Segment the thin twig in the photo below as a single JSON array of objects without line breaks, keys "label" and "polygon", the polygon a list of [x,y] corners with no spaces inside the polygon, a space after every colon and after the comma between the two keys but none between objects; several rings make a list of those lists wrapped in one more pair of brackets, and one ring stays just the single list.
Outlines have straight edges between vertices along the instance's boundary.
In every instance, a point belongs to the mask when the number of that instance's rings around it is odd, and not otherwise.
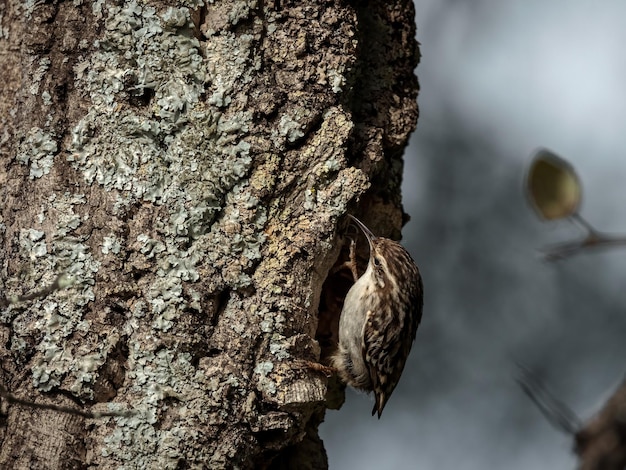
[{"label": "thin twig", "polygon": [[575,223],[579,225],[584,232],[589,236],[593,234],[597,234],[598,232],[592,225],[577,212],[575,212],[570,216],[570,220]]},{"label": "thin twig", "polygon": [[626,236],[615,236],[604,233],[597,230],[585,219],[577,212],[569,216],[569,220],[579,226],[586,235],[582,240],[569,241],[556,244],[544,250],[546,261],[557,261],[572,256],[590,248],[609,248],[619,246],[626,246]]},{"label": "thin twig", "polygon": [[603,234],[596,232],[592,232],[586,239],[560,243],[546,249],[545,252],[545,259],[548,261],[554,261],[563,259],[579,253],[586,249],[597,248],[607,248],[619,246],[626,246],[626,237],[616,237]]},{"label": "thin twig", "polygon": [[519,370],[520,376],[516,379],[524,392],[535,404],[550,424],[559,430],[571,435],[575,435],[582,427],[582,422],[574,412],[566,405],[561,401],[555,397],[553,393],[549,391],[538,377],[527,368],[520,364],[517,364]]},{"label": "thin twig", "polygon": [[49,294],[67,287],[72,283],[71,279],[64,273],[62,273],[48,286],[38,291],[32,292],[32,293],[19,296],[12,296],[8,298],[4,298],[0,299],[0,308],[6,307],[9,305],[47,297]]},{"label": "thin twig", "polygon": [[86,411],[76,408],[58,405],[38,403],[25,399],[17,397],[11,393],[4,387],[0,384],[0,396],[9,403],[16,404],[37,409],[43,409],[80,416],[89,419],[96,419],[104,417],[128,417],[136,413],[132,411],[112,411],[94,412]]}]

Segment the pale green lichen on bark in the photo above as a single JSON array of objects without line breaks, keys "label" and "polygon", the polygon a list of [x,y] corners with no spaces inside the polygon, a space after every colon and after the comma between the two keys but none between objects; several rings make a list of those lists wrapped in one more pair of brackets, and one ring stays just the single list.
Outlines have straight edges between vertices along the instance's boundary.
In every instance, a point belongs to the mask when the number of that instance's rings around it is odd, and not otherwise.
[{"label": "pale green lichen on bark", "polygon": [[[174,348],[155,349],[158,342],[145,339],[134,341],[135,329],[147,320],[154,331],[168,332],[190,302],[183,295],[183,283],[199,280],[197,265],[201,260],[214,269],[207,274],[222,279],[213,287],[236,289],[250,285],[251,279],[247,272],[259,258],[264,236],[261,229],[268,218],[245,179],[251,167],[250,146],[244,139],[252,116],[244,111],[226,114],[218,110],[231,102],[232,82],[250,74],[250,51],[252,36],[225,35],[207,45],[204,60],[199,53],[199,42],[192,36],[189,12],[186,8],[170,8],[161,15],[152,7],[136,2],[128,2],[123,7],[95,5],[105,21],[105,34],[97,43],[97,52],[77,67],[77,85],[90,96],[92,103],[89,113],[75,126],[68,160],[87,182],[117,193],[115,208],[121,217],[128,207],[147,202],[165,209],[166,217],[154,221],[151,233],[140,234],[136,239],[140,252],[156,262],[156,278],[144,292],[145,302],[137,302],[124,331],[131,337],[124,394],[135,397],[136,416],[114,418],[116,425],[105,439],[102,456],[115,458],[123,468],[174,468],[181,456],[183,443],[190,442],[190,430],[209,419],[210,412],[228,413],[219,397],[207,398],[207,391],[227,386],[237,387],[237,378],[220,369],[214,378],[198,373],[187,354],[175,352]],[[184,420],[170,428],[159,429],[154,426],[157,409],[167,409],[162,400],[173,396],[179,401],[175,413]],[[152,94],[149,108],[141,110],[119,106],[118,95],[142,97],[145,93]],[[100,250],[105,256],[125,250],[112,236],[106,236]],[[198,101],[207,83],[211,84],[206,106]],[[193,449],[196,459],[208,461],[217,457]],[[89,360],[95,364],[107,357],[96,353]],[[234,234],[227,229],[230,225],[242,226]],[[224,315],[237,309],[236,302]],[[213,224],[219,212],[221,222]],[[232,49],[241,51],[233,56]]]},{"label": "pale green lichen on bark", "polygon": [[[158,221],[157,228],[167,236],[168,250],[175,265],[184,265],[191,270],[197,260],[192,254],[175,248],[182,240],[198,238],[207,233],[216,214],[228,203],[224,197],[248,198],[248,206],[256,203],[245,186],[235,186],[250,169],[249,143],[236,137],[246,133],[250,115],[241,111],[227,117],[216,110],[198,106],[198,97],[204,89],[204,81],[210,80],[217,84],[214,93],[223,97],[226,92],[220,85],[245,74],[250,37],[243,36],[237,39],[244,49],[237,60],[225,62],[219,56],[221,49],[207,53],[216,55],[203,62],[198,52],[199,43],[190,34],[188,11],[184,9],[170,9],[160,18],[153,8],[130,3],[123,9],[109,8],[109,16],[106,21],[108,35],[100,41],[102,51],[80,67],[84,72],[84,80],[94,102],[93,111],[75,127],[72,160],[89,182],[96,182],[108,189],[126,190],[130,200],[143,200],[168,207],[170,215],[168,222]],[[111,115],[116,108],[115,95],[123,89],[124,78],[138,81],[134,88],[139,93],[149,89],[154,91],[150,115],[136,114],[131,110]],[[251,244],[246,254],[249,259],[257,259],[255,245],[263,241],[250,234],[240,245]],[[235,279],[229,278],[228,283],[249,284],[248,276],[241,274]],[[93,129],[108,129],[102,138],[92,138]],[[259,207],[258,223],[263,224],[263,209]],[[134,31],[127,32],[128,25],[137,27]],[[119,56],[124,57],[125,63],[119,64]],[[128,205],[119,200],[119,208]],[[232,40],[224,47],[233,48]],[[168,60],[163,61],[163,50]]]},{"label": "pale green lichen on bark", "polygon": [[[73,287],[71,291],[59,293],[57,300],[49,299],[36,300],[31,308],[41,313],[33,326],[41,332],[42,336],[37,346],[38,355],[32,368],[33,385],[46,392],[59,385],[64,378],[70,378],[72,382],[70,389],[88,397],[92,396],[89,389],[81,390],[81,383],[92,382],[97,363],[88,351],[73,351],[64,347],[66,338],[75,331],[87,331],[90,323],[82,318],[82,308],[94,299],[93,285],[100,263],[94,259],[83,239],[70,234],[82,223],[81,217],[73,211],[76,204],[84,204],[85,200],[83,196],[66,193],[51,194],[48,199],[51,205],[59,214],[52,235],[33,228],[21,230],[19,240],[20,258],[25,260],[25,266],[32,266],[31,278],[35,276],[39,285],[46,285],[61,273],[65,279],[80,280]],[[19,355],[25,343],[20,334],[28,334],[28,329],[15,328],[15,340],[10,346]],[[99,347],[102,360],[106,359],[107,345],[103,344]],[[2,313],[5,321],[9,321],[13,314],[9,309]],[[46,219],[42,212],[41,218]]]},{"label": "pale green lichen on bark", "polygon": [[[194,424],[205,422],[208,418],[206,407],[211,401],[217,407],[217,399],[207,399],[207,377],[200,376],[197,370],[191,363],[191,356],[186,353],[178,353],[168,349],[162,349],[158,351],[143,351],[140,344],[134,344],[129,353],[129,359],[134,365],[128,376],[132,385],[128,389],[127,393],[145,397],[138,403],[133,416],[112,418],[117,424],[105,438],[101,453],[103,457],[114,457],[120,461],[121,468],[174,468],[186,445],[194,440]],[[165,398],[172,398],[178,402],[176,412],[181,419],[185,420],[184,425],[176,426],[166,430],[160,430],[154,426],[157,421],[156,411]],[[132,447],[133,451],[129,453],[128,448]]]},{"label": "pale green lichen on bark", "polygon": [[34,74],[32,78],[30,89],[30,93],[34,95],[39,94],[39,89],[40,83],[42,79],[49,69],[51,64],[49,57],[43,57],[39,59],[39,65]]},{"label": "pale green lichen on bark", "polygon": [[39,128],[32,128],[28,133],[21,145],[16,156],[17,161],[26,165],[30,165],[30,171],[29,175],[31,179],[39,178],[49,173],[53,164],[53,160],[58,148],[57,142],[51,134]]}]

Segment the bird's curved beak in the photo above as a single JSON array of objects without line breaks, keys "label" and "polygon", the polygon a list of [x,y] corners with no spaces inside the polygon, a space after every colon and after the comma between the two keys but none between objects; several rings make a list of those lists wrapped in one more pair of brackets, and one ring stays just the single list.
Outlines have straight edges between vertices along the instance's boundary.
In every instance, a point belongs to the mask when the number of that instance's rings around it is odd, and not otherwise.
[{"label": "bird's curved beak", "polygon": [[376,237],[360,220],[353,216],[349,214],[348,215],[359,227],[362,230],[368,241],[371,250],[373,248],[372,243],[372,241],[376,239]]}]

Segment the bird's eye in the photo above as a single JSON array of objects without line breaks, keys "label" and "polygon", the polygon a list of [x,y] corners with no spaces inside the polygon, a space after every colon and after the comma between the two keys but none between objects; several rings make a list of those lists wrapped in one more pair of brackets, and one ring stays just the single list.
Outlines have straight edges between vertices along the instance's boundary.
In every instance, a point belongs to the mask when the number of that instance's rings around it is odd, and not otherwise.
[{"label": "bird's eye", "polygon": [[374,257],[373,261],[376,268],[377,266],[377,268],[381,267],[381,261],[379,257]]}]

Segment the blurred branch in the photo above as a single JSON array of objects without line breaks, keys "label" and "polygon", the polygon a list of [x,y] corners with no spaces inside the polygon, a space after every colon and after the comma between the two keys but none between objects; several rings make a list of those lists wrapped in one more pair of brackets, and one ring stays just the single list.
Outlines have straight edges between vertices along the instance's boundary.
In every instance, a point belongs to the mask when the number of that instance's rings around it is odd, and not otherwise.
[{"label": "blurred branch", "polygon": [[557,429],[574,436],[575,445],[574,449],[579,459],[578,470],[626,470],[626,381],[624,381],[606,402],[598,415],[584,425],[573,411],[551,393],[534,373],[524,366],[518,364],[520,375],[517,380],[525,394],[534,402],[548,421]]},{"label": "blurred branch", "polygon": [[50,294],[54,292],[65,288],[72,284],[73,280],[65,274],[60,274],[50,285],[38,291],[20,296],[13,296],[6,298],[0,298],[0,308],[3,308],[13,304],[19,303],[46,297]]},{"label": "blurred branch", "polygon": [[586,249],[595,248],[607,248],[619,246],[626,246],[626,238],[605,236],[595,233],[582,240],[559,243],[545,250],[545,259],[548,261],[556,261],[578,254]]},{"label": "blurred branch", "polygon": [[49,410],[83,417],[89,419],[96,419],[104,417],[130,417],[136,413],[133,411],[110,411],[94,412],[82,410],[77,408],[64,406],[60,405],[37,403],[30,400],[17,397],[11,393],[4,387],[0,385],[0,397],[9,403],[16,404],[31,408]]},{"label": "blurred branch", "polygon": [[517,364],[519,369],[520,376],[516,379],[524,392],[536,405],[547,420],[551,424],[557,429],[571,435],[575,435],[582,426],[582,422],[574,412],[566,405],[554,396],[554,394],[547,389],[541,380],[537,375],[521,364]]},{"label": "blurred branch", "polygon": [[577,254],[587,249],[594,248],[609,248],[619,246],[626,246],[626,236],[613,236],[598,231],[589,223],[577,213],[573,213],[569,218],[580,226],[586,233],[586,237],[580,240],[565,242],[554,245],[545,250],[545,259],[548,261],[554,261],[566,258]]}]

